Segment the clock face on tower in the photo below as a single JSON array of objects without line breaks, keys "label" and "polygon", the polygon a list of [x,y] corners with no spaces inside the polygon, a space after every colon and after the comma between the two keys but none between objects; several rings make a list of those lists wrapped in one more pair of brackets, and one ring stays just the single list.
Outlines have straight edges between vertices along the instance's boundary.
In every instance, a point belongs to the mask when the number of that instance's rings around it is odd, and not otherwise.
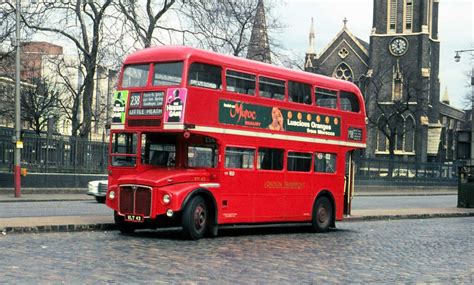
[{"label": "clock face on tower", "polygon": [[408,43],[406,39],[402,37],[396,37],[391,40],[389,45],[389,49],[392,54],[396,56],[400,56],[406,53],[406,52],[408,48]]}]

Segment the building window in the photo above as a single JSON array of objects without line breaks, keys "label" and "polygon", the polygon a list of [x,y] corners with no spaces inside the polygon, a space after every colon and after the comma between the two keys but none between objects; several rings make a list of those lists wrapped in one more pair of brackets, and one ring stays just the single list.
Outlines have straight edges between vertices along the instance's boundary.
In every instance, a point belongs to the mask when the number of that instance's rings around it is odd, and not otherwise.
[{"label": "building window", "polygon": [[395,67],[394,65],[393,73],[392,92],[392,100],[395,101],[401,101],[403,97],[403,76],[400,70],[399,63],[397,59],[397,63]]},{"label": "building window", "polygon": [[389,32],[396,32],[397,11],[397,0],[390,0],[389,3],[390,7],[389,5]]},{"label": "building window", "polygon": [[350,68],[347,64],[343,63],[341,63],[336,69],[333,74],[333,77],[337,77],[336,78],[348,81],[353,82],[353,74]]},{"label": "building window", "polygon": [[413,0],[406,0],[405,15],[405,28],[407,31],[411,31],[412,30],[413,18]]},{"label": "building window", "polygon": [[415,134],[415,122],[414,117],[410,115],[406,117],[405,122],[405,142],[404,151],[407,152],[414,152]]},{"label": "building window", "polygon": [[380,116],[377,122],[377,151],[382,152],[386,152],[387,150],[387,139],[386,134],[388,130],[387,120],[386,119],[384,115]]}]

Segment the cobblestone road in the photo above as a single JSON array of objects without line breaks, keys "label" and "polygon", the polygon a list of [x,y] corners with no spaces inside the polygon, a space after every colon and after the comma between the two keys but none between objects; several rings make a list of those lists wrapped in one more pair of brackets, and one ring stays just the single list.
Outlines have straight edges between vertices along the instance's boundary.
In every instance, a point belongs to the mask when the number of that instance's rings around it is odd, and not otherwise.
[{"label": "cobblestone road", "polygon": [[252,230],[222,230],[218,238],[195,241],[180,240],[179,231],[155,231],[141,232],[128,236],[114,232],[89,232],[7,235],[0,235],[0,279],[2,284],[59,283],[89,284],[120,283],[176,283],[199,284],[246,283],[345,283],[416,283],[421,282],[449,284],[457,283],[472,284],[474,280],[474,218],[451,218],[443,219],[408,220],[338,223],[338,229],[326,234],[309,234],[306,228],[280,228]]}]

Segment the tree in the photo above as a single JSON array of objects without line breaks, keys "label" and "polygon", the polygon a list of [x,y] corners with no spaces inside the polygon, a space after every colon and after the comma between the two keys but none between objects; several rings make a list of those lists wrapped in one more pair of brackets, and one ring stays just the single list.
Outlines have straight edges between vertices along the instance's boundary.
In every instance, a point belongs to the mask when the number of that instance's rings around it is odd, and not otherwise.
[{"label": "tree", "polygon": [[[426,118],[426,124],[428,124],[427,119],[426,98],[422,95],[422,91],[413,70],[417,70],[408,66],[400,66],[397,60],[396,65],[381,69],[376,75],[367,77],[364,82],[365,95],[368,113],[368,128],[376,131],[377,143],[379,149],[388,149],[390,166],[395,158],[395,150],[406,150],[414,152],[415,134],[418,129],[415,118]],[[386,75],[393,71],[393,77]],[[390,176],[392,172],[390,167],[389,169]]]},{"label": "tree", "polygon": [[146,0],[145,6],[140,5],[141,2],[133,0],[119,0],[116,5],[118,10],[125,16],[125,24],[134,35],[135,42],[138,42],[142,48],[149,48],[155,41],[161,44],[165,43],[154,36],[157,29],[161,30],[166,28],[158,24],[161,19],[165,14],[176,2],[176,0],[168,0],[158,1],[161,3],[152,3],[156,1]]},{"label": "tree", "polygon": [[82,107],[83,119],[82,124],[73,124],[72,135],[75,136],[87,137],[91,131],[91,124],[93,115],[92,108],[92,103],[95,83],[94,80],[97,67],[100,60],[99,53],[103,36],[103,28],[105,24],[106,11],[113,0],[76,0],[74,1],[58,1],[43,3],[39,3],[36,9],[32,10],[23,17],[23,22],[27,26],[35,31],[39,31],[56,34],[72,42],[77,49],[79,54],[80,64],[84,71],[84,78],[82,86],[78,89],[82,94]]},{"label": "tree", "polygon": [[46,129],[47,128],[49,120],[57,121],[59,117],[58,107],[59,99],[59,93],[53,84],[49,83],[47,80],[40,78],[34,78],[32,86],[24,88],[21,91],[22,120],[29,123],[37,134]]},{"label": "tree", "polygon": [[[258,1],[252,0],[243,0],[239,1],[231,0],[213,0],[207,1],[193,0],[185,1],[182,11],[182,15],[186,18],[183,24],[189,28],[183,29],[183,33],[192,37],[187,41],[196,42],[199,47],[217,52],[243,57],[246,55],[249,45],[250,37],[256,13]],[[282,25],[271,13],[276,1],[266,2],[266,9],[267,31],[269,34],[277,31],[281,29]],[[275,40],[270,37],[270,50],[275,50],[278,46]]]}]

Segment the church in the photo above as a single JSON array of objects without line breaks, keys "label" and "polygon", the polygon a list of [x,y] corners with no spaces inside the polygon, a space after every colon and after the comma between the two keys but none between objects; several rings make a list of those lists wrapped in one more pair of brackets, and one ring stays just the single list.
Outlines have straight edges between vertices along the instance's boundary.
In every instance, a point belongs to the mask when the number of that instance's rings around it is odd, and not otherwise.
[{"label": "church", "polygon": [[443,162],[456,160],[456,134],[465,118],[465,112],[451,106],[447,90],[445,90],[440,102],[440,89],[439,72],[440,42],[438,36],[438,22],[439,0],[374,0],[373,21],[369,44],[350,32],[347,19],[343,20],[342,29],[324,49],[317,53],[314,49],[315,39],[314,24],[312,19],[309,36],[309,45],[306,53],[304,66],[306,71],[326,75],[353,82],[358,85],[364,95],[366,103],[368,129],[367,138],[367,148],[363,154],[364,158],[388,158],[405,161],[428,162]]}]

